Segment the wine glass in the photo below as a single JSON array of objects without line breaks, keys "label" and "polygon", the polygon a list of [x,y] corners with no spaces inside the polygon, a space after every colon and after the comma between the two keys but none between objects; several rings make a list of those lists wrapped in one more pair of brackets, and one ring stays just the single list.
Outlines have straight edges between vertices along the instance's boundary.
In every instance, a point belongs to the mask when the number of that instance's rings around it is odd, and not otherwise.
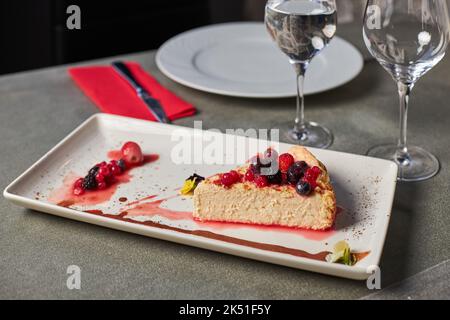
[{"label": "wine glass", "polygon": [[450,37],[450,25],[446,0],[369,0],[366,8],[363,31],[365,43],[370,52],[395,80],[397,84],[400,101],[400,137],[397,144],[377,146],[368,151],[368,155],[396,161],[399,168],[398,181],[419,181],[429,179],[439,172],[439,162],[436,157],[427,151],[419,147],[407,145],[407,116],[410,94],[417,80],[443,59]]},{"label": "wine glass", "polygon": [[305,74],[312,59],[327,46],[336,33],[337,17],[335,0],[269,0],[266,5],[265,14],[265,22],[268,32],[282,51],[288,56],[290,63],[294,66],[297,76],[297,109],[294,127],[288,133],[288,137],[291,141],[305,146],[321,148],[328,148],[333,143],[333,136],[328,129],[314,122],[305,122],[304,111],[304,84]]}]

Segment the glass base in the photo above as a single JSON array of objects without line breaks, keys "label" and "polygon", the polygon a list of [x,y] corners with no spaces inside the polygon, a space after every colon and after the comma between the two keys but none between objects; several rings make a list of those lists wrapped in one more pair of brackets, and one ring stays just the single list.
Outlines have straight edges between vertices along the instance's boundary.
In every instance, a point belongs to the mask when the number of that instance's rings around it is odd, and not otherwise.
[{"label": "glass base", "polygon": [[292,129],[287,133],[287,137],[291,142],[307,147],[312,147],[325,149],[331,146],[333,142],[333,136],[330,130],[316,123],[312,122],[307,122],[305,126],[304,130],[298,132]]},{"label": "glass base", "polygon": [[391,160],[397,163],[399,168],[398,175],[398,181],[408,182],[423,181],[432,178],[439,172],[440,166],[438,159],[434,155],[419,147],[413,146],[408,147],[408,157],[404,158],[397,158],[397,145],[391,144],[393,145],[383,145],[374,147],[368,151],[368,155],[373,157]]}]

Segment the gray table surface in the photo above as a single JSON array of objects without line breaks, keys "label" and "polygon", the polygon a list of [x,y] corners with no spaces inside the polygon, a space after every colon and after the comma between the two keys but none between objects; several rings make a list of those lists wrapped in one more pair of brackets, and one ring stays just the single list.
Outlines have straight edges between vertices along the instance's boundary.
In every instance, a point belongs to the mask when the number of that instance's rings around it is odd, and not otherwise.
[{"label": "gray table surface", "polygon": [[[129,298],[260,299],[361,298],[371,294],[365,283],[331,277],[207,251],[108,229],[20,208],[0,199],[0,298]],[[398,283],[395,290],[409,278],[399,297],[408,297],[408,288],[423,289],[420,298],[436,298],[436,292],[428,285],[429,277],[411,277],[450,258],[450,224],[449,169],[450,151],[449,144],[450,58],[446,59],[420,81],[413,94],[409,125],[410,142],[426,147],[441,159],[442,169],[438,176],[427,182],[398,185],[388,234],[381,263],[383,288]],[[72,82],[66,71],[66,66],[50,68],[0,77],[0,187],[4,187],[82,122],[98,110]],[[341,88],[307,98],[307,116],[322,123],[334,131],[336,139],[331,149],[363,155],[370,146],[396,140],[398,120],[397,95],[394,83],[375,61],[368,61],[362,73],[353,81]],[[177,125],[192,126],[194,120],[203,120],[204,128],[273,128],[293,119],[294,99],[264,100],[233,98],[199,92],[174,83],[159,72],[154,61],[155,52],[145,52],[120,57],[139,62],[165,85],[196,106],[200,112],[195,116],[176,121]],[[73,264],[82,268],[82,290],[68,290],[66,286],[66,267]],[[89,63],[109,63],[111,58]],[[440,267],[440,278],[434,281],[445,281]]]}]

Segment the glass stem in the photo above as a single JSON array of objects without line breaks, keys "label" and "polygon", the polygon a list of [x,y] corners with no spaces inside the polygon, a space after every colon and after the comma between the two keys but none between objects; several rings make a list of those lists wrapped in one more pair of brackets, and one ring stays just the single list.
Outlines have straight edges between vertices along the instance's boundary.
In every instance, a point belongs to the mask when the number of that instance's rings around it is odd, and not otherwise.
[{"label": "glass stem", "polygon": [[306,70],[308,66],[308,62],[295,62],[294,64],[297,76],[296,78],[297,84],[297,105],[296,116],[295,121],[294,132],[299,133],[303,136],[302,140],[305,140],[307,135],[305,122],[304,109],[304,85]]},{"label": "glass stem", "polygon": [[398,87],[400,111],[400,135],[396,154],[395,158],[399,165],[404,166],[409,165],[411,160],[409,154],[407,144],[407,120],[408,116],[409,100],[410,94],[415,84],[409,84],[398,82]]}]

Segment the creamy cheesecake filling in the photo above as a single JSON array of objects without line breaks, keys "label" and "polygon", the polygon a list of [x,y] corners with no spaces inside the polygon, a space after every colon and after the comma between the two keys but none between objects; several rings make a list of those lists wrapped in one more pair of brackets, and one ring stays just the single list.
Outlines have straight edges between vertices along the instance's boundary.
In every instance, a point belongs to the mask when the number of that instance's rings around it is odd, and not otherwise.
[{"label": "creamy cheesecake filling", "polygon": [[276,225],[321,230],[331,228],[333,219],[332,214],[327,208],[333,201],[332,196],[328,195],[329,201],[322,201],[328,197],[324,194],[316,193],[309,197],[301,197],[290,187],[274,188],[270,187],[261,189],[255,188],[246,183],[237,184],[228,189],[222,187],[211,183],[201,183],[195,191],[194,204],[194,217],[200,220],[211,221],[221,221],[247,223],[269,225]]}]

